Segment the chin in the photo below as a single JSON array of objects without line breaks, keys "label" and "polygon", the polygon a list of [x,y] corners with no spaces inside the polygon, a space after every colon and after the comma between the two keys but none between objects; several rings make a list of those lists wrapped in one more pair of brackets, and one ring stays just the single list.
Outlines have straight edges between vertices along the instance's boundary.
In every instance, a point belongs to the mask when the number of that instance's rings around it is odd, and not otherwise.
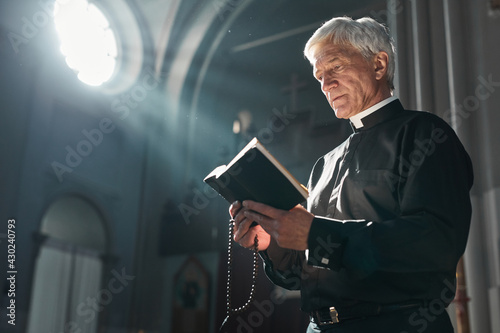
[{"label": "chin", "polygon": [[337,118],[342,119],[348,119],[350,116],[350,111],[345,105],[337,106],[336,108],[334,103],[332,103],[331,106]]},{"label": "chin", "polygon": [[349,113],[347,113],[342,110],[337,109],[337,110],[334,109],[335,114],[337,118],[342,119],[348,119],[350,118]]}]

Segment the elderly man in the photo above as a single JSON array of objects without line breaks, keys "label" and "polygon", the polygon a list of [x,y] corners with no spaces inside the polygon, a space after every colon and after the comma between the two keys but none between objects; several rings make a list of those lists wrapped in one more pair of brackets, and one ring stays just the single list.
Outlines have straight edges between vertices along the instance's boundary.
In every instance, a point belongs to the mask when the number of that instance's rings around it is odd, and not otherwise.
[{"label": "elderly man", "polygon": [[471,214],[469,193],[473,179],[470,159],[453,130],[437,116],[426,112],[405,110],[398,99],[393,96],[394,50],[386,27],[369,18],[355,20],[343,17],[330,20],[317,30],[306,44],[304,53],[313,66],[313,72],[337,118],[349,119],[353,132],[347,140],[317,161],[312,171],[308,184],[310,195],[306,209],[299,205],[289,211],[284,211],[252,201],[236,202],[230,206],[230,215],[235,221],[235,240],[245,247],[251,248],[256,234],[267,275],[276,284],[285,288],[301,290],[302,309],[312,318],[307,332],[370,332],[399,333],[410,332],[441,333],[454,332],[445,308],[454,298],[456,265],[466,246]]}]

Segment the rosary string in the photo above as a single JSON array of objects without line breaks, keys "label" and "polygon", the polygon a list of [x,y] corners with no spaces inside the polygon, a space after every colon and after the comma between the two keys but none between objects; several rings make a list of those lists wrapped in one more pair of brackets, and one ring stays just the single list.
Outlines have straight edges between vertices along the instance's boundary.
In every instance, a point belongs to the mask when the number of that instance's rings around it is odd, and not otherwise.
[{"label": "rosary string", "polygon": [[254,239],[253,254],[253,264],[252,283],[250,293],[247,302],[243,305],[237,308],[233,308],[232,305],[231,295],[232,293],[232,268],[233,264],[232,251],[234,232],[234,219],[230,219],[229,223],[228,252],[227,250],[228,266],[227,278],[226,293],[226,303],[227,315],[218,332],[222,332],[222,329],[228,320],[230,316],[241,313],[248,309],[254,299],[255,295],[256,285],[258,273],[258,236],[256,235]]}]

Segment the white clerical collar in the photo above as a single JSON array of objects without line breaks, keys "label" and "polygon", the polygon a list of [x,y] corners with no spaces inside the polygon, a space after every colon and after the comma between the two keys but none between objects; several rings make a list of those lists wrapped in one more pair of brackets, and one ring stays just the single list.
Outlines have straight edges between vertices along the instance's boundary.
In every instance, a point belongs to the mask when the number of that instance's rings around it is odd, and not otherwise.
[{"label": "white clerical collar", "polygon": [[380,102],[359,113],[349,118],[351,122],[356,129],[362,128],[364,126],[362,120],[363,118],[376,111],[388,104],[397,99],[397,97],[395,96],[391,96]]}]

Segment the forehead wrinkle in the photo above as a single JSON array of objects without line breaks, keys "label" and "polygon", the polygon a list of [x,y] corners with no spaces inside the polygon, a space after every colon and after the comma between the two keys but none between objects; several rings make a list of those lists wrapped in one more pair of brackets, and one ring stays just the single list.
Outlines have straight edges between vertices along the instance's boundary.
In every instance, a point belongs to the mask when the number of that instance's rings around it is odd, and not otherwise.
[{"label": "forehead wrinkle", "polygon": [[316,60],[314,64],[314,67],[317,68],[317,64],[319,63],[320,65],[324,63],[327,64],[333,63],[334,62],[341,59],[340,58],[339,56],[334,56],[333,58],[326,60],[323,59],[328,55],[326,54],[322,56],[321,56],[317,59]]},{"label": "forehead wrinkle", "polygon": [[314,63],[313,66],[314,73],[316,74],[321,71],[318,67],[318,63],[320,67],[323,66],[339,61],[349,62],[349,57],[336,53],[333,57],[328,59],[329,54],[330,53],[326,52],[324,53],[319,55],[319,56]]},{"label": "forehead wrinkle", "polygon": [[[332,46],[330,45],[325,47],[317,53],[314,57],[315,60],[314,63],[315,64],[319,62],[331,63],[337,60],[348,60],[355,55],[355,51],[345,47],[338,45]],[[325,58],[329,59],[325,62]]]}]

